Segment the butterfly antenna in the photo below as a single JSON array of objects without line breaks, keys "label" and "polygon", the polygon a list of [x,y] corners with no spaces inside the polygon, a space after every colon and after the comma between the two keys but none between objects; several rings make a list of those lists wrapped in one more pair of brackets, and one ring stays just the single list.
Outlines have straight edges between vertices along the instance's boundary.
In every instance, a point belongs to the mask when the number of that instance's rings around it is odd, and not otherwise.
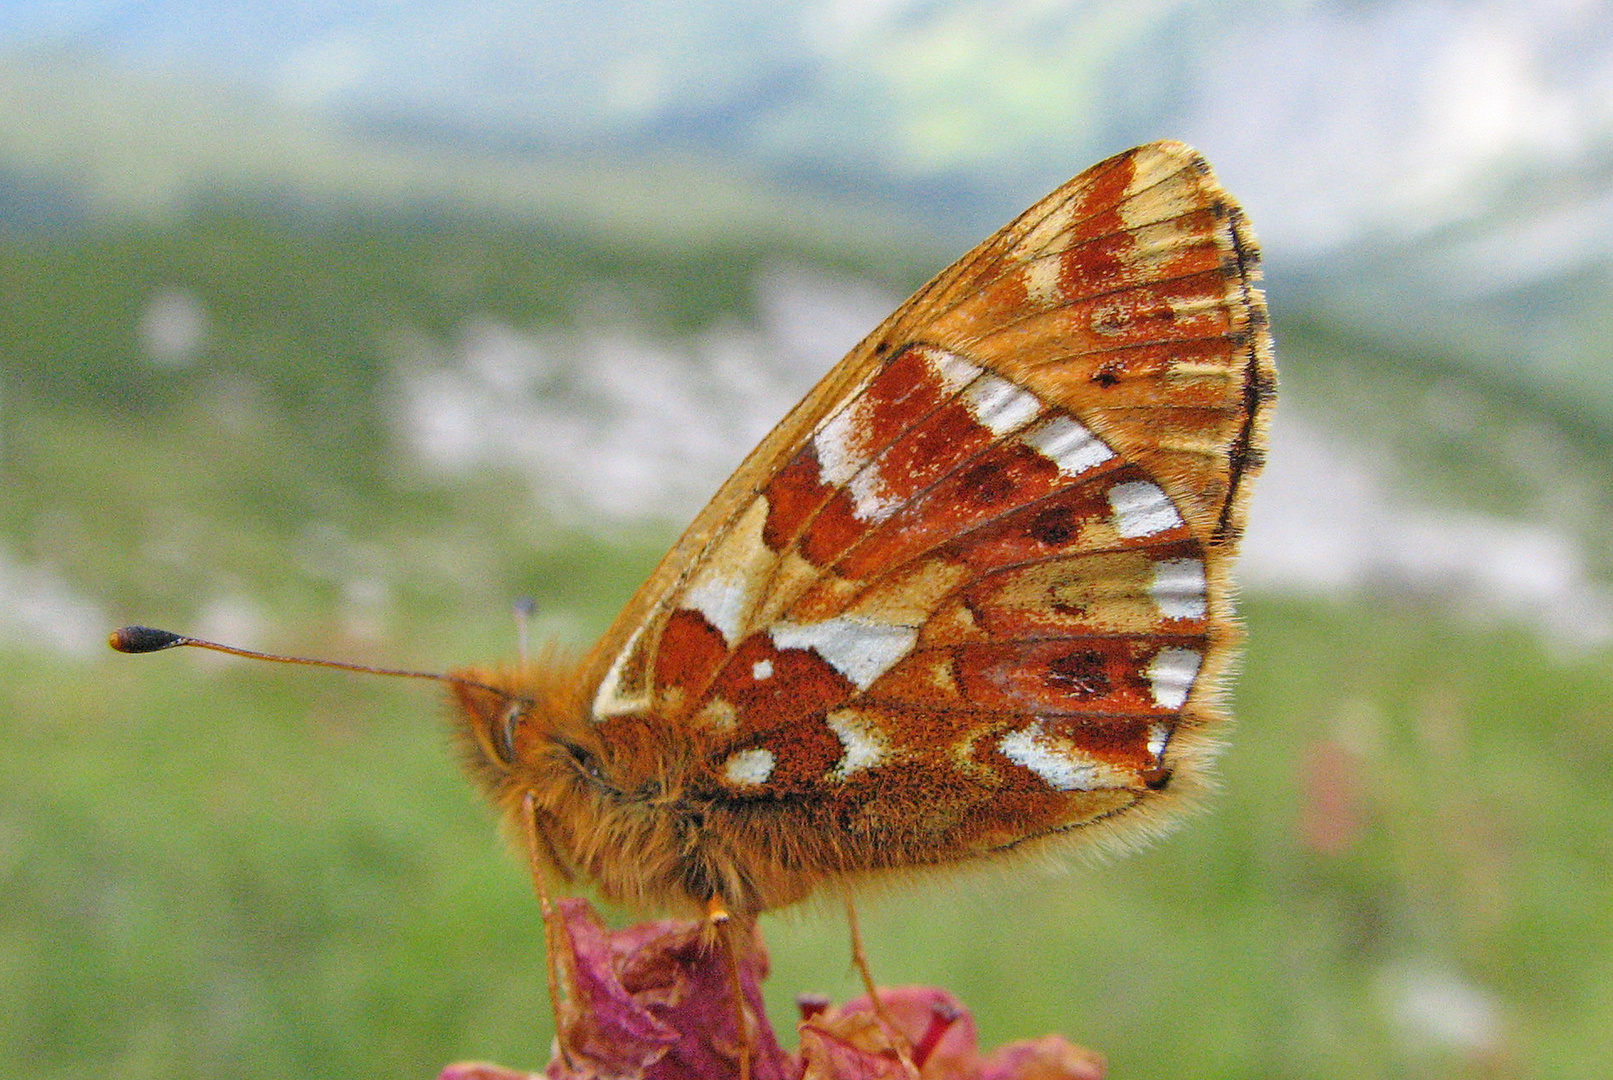
[{"label": "butterfly antenna", "polygon": [[421,679],[478,688],[511,700],[523,700],[507,691],[476,680],[450,674],[387,668],[331,660],[274,654],[241,648],[144,626],[133,625],[119,628],[109,635],[108,644],[116,651],[131,654],[155,652],[182,646],[194,647],[246,658],[271,662],[314,666],[381,676]]}]

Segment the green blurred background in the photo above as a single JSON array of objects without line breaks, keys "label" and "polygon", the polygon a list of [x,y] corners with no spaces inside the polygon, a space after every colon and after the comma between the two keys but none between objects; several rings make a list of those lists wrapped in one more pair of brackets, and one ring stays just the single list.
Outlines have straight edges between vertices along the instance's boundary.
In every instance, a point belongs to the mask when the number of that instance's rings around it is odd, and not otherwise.
[{"label": "green blurred background", "polygon": [[[0,11],[0,995],[0,1058],[23,1077],[427,1076],[463,1057],[537,1068],[549,1054],[540,929],[524,872],[460,773],[431,689],[187,654],[127,659],[103,649],[107,629],[134,620],[281,651],[435,669],[513,656],[512,599],[534,596],[540,634],[581,646],[603,628],[701,501],[802,391],[909,290],[1048,189],[1103,155],[1156,136],[1194,141],[1245,203],[1265,244],[1283,383],[1271,470],[1258,494],[1243,572],[1249,643],[1219,797],[1169,839],[1124,859],[1018,866],[873,899],[865,926],[879,979],[945,985],[970,1004],[987,1045],[1057,1031],[1109,1055],[1114,1077],[1599,1077],[1613,1053],[1613,541],[1613,366],[1608,362],[1613,243],[1613,17],[1576,4],[942,3],[638,3],[586,11],[565,5],[355,4],[332,10],[219,4],[15,3]],[[857,993],[837,911],[770,916],[772,1016],[787,1027],[797,992]]]}]

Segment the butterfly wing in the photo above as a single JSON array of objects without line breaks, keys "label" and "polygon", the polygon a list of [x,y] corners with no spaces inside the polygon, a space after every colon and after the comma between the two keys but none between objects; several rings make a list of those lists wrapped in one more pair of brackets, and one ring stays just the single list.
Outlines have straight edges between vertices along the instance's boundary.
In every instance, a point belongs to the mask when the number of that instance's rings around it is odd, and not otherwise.
[{"label": "butterfly wing", "polygon": [[[1082,173],[939,275],[853,350],[753,453],[697,519],[584,665],[594,720],[658,724],[697,757],[693,777],[715,799],[808,805],[848,825],[831,870],[954,860],[1096,821],[1133,806],[1163,810],[1198,783],[1220,713],[1216,698],[1236,642],[1229,573],[1276,383],[1254,245],[1237,207],[1193,150],[1160,142],[1125,152]],[[1142,824],[1161,814],[1124,815]]]}]

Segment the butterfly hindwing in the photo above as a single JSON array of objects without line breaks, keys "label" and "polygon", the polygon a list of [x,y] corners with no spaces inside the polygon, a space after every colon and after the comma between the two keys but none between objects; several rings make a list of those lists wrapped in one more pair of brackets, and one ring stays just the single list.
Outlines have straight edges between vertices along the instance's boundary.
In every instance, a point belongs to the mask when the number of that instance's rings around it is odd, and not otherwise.
[{"label": "butterfly hindwing", "polygon": [[941,862],[1096,820],[1143,801],[1206,757],[1217,682],[1235,643],[1228,572],[1274,382],[1252,243],[1234,206],[1191,150],[1169,143],[1138,148],[1087,170],[937,277],[855,349],[750,457],[685,535],[590,659],[593,717],[602,725],[622,716],[662,726],[695,756],[722,797],[809,800],[919,835]]}]

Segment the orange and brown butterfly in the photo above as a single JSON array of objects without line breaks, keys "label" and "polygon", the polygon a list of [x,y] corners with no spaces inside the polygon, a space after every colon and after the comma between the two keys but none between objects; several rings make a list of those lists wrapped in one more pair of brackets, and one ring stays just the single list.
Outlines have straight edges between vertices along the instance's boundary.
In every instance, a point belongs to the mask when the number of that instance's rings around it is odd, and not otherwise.
[{"label": "orange and brown butterfly", "polygon": [[593,650],[575,664],[549,660],[508,669],[466,671],[454,691],[473,770],[496,801],[536,834],[536,857],[555,877],[590,881],[613,902],[747,916],[879,876],[990,859],[1079,838],[1110,840],[1154,832],[1201,790],[1224,723],[1220,700],[1238,638],[1230,577],[1253,474],[1260,468],[1275,377],[1254,244],[1239,208],[1192,149],[1164,141],[1122,153],[1080,174],[937,276],[857,346],[757,448],[707,506]]},{"label": "orange and brown butterfly", "polygon": [[996,859],[1080,839],[1119,841],[1156,832],[1201,791],[1225,723],[1221,698],[1239,637],[1230,577],[1276,384],[1255,245],[1239,208],[1192,149],[1163,141],[1117,155],[1071,180],[924,286],[838,364],[722,487],[596,646],[573,663],[558,657],[448,675],[471,771],[526,838],[539,886],[581,879],[624,905],[748,919],[821,891],[843,896],[870,879]]}]

